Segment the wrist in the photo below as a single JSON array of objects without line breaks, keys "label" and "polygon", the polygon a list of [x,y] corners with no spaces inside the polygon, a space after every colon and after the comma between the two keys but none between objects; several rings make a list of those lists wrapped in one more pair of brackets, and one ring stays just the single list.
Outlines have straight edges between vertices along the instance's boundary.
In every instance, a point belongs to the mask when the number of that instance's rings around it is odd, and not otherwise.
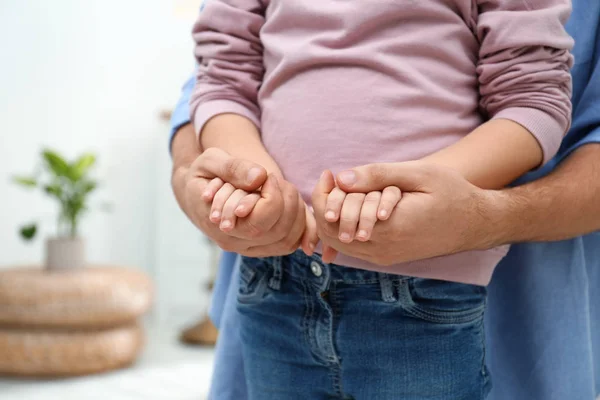
[{"label": "wrist", "polygon": [[466,250],[485,250],[507,244],[513,242],[513,230],[516,226],[513,222],[513,216],[510,196],[504,190],[490,190],[480,189],[476,196],[476,206],[474,207],[475,221],[470,230],[471,234],[467,239]]},{"label": "wrist", "polygon": [[190,166],[188,165],[181,165],[179,166],[174,166],[172,170],[171,181],[171,186],[175,197],[179,205],[183,209],[184,202],[183,204],[186,182],[186,177],[188,173]]}]

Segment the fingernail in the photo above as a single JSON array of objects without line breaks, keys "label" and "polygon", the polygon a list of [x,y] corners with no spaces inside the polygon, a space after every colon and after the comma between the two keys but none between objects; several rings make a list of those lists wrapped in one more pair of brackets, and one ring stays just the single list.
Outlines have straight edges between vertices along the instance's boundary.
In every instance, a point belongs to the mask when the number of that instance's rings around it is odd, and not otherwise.
[{"label": "fingernail", "polygon": [[259,177],[262,172],[262,171],[260,168],[254,167],[250,169],[247,176],[248,183],[252,183]]},{"label": "fingernail", "polygon": [[363,230],[360,230],[357,235],[358,237],[362,238],[366,238],[368,235],[367,231]]},{"label": "fingernail", "polygon": [[349,185],[348,186],[352,185],[356,183],[357,179],[356,173],[353,171],[344,171],[338,174],[338,180],[345,185]]},{"label": "fingernail", "polygon": [[325,215],[325,218],[328,220],[335,220],[336,216],[335,212],[331,211],[327,211]]},{"label": "fingernail", "polygon": [[207,200],[211,198],[212,196],[212,194],[210,190],[205,190],[202,195],[203,198]]},{"label": "fingernail", "polygon": [[227,220],[226,220],[221,223],[221,229],[229,229],[232,225],[231,221]]},{"label": "fingernail", "polygon": [[220,213],[219,211],[215,211],[211,214],[211,218],[214,219],[218,219],[220,217]]},{"label": "fingernail", "polygon": [[385,218],[387,215],[388,214],[386,210],[380,210],[379,213],[380,218]]},{"label": "fingernail", "polygon": [[243,212],[244,210],[244,206],[238,206],[235,211],[235,212],[240,213],[238,212]]},{"label": "fingernail", "polygon": [[347,233],[341,233],[339,237],[341,242],[347,242],[351,240],[350,235]]},{"label": "fingernail", "polygon": [[315,244],[311,242],[310,244],[309,242],[309,246],[310,250],[314,250],[315,248]]}]

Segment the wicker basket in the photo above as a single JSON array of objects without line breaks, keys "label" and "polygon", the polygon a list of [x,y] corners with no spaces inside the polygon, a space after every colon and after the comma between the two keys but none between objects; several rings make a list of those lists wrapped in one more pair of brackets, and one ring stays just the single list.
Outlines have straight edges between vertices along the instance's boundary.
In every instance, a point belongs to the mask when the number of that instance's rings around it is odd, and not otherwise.
[{"label": "wicker basket", "polygon": [[28,267],[5,270],[0,270],[0,326],[48,328],[65,328],[96,329],[104,327],[112,327],[133,321],[149,309],[152,296],[152,284],[149,278],[142,272],[127,268],[109,267],[93,267],[52,272],[37,268]]},{"label": "wicker basket", "polygon": [[27,267],[0,270],[0,374],[30,377],[64,377],[102,372],[129,365],[136,359],[143,345],[143,332],[137,321],[150,307],[152,296],[152,283],[146,275],[134,269],[113,267],[91,267],[50,271],[39,268]]},{"label": "wicker basket", "polygon": [[111,370],[129,365],[135,360],[143,345],[143,330],[136,324],[122,327],[97,331],[27,331],[12,329],[0,329],[0,374],[13,376],[30,377],[64,377],[90,374]]}]

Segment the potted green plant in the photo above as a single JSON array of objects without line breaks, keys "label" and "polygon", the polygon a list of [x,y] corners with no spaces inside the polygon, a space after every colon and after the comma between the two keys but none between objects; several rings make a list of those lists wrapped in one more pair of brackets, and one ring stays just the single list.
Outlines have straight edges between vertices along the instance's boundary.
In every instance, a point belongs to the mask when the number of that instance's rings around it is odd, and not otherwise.
[{"label": "potted green plant", "polygon": [[[49,196],[57,201],[59,205],[59,211],[57,221],[57,232],[55,237],[49,237],[46,241],[45,265],[49,270],[78,268],[85,265],[85,244],[78,231],[81,218],[87,209],[89,195],[97,188],[97,182],[90,177],[89,173],[97,158],[93,154],[87,153],[70,162],[56,152],[46,148],[42,153],[42,167],[40,172],[31,176],[14,176],[14,182],[26,188],[39,188]],[[38,231],[37,223],[32,223],[20,227],[20,236],[27,241],[32,240]]]}]

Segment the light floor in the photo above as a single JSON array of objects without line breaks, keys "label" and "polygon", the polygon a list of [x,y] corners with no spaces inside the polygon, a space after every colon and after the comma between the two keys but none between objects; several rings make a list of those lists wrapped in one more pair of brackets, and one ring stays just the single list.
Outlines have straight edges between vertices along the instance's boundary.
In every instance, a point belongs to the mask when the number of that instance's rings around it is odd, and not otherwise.
[{"label": "light floor", "polygon": [[42,381],[20,380],[0,378],[0,400],[139,400],[206,400],[212,369],[213,349],[180,345],[177,341],[177,330],[148,331],[148,341],[144,352],[137,363],[132,368],[99,375],[72,379]]}]

